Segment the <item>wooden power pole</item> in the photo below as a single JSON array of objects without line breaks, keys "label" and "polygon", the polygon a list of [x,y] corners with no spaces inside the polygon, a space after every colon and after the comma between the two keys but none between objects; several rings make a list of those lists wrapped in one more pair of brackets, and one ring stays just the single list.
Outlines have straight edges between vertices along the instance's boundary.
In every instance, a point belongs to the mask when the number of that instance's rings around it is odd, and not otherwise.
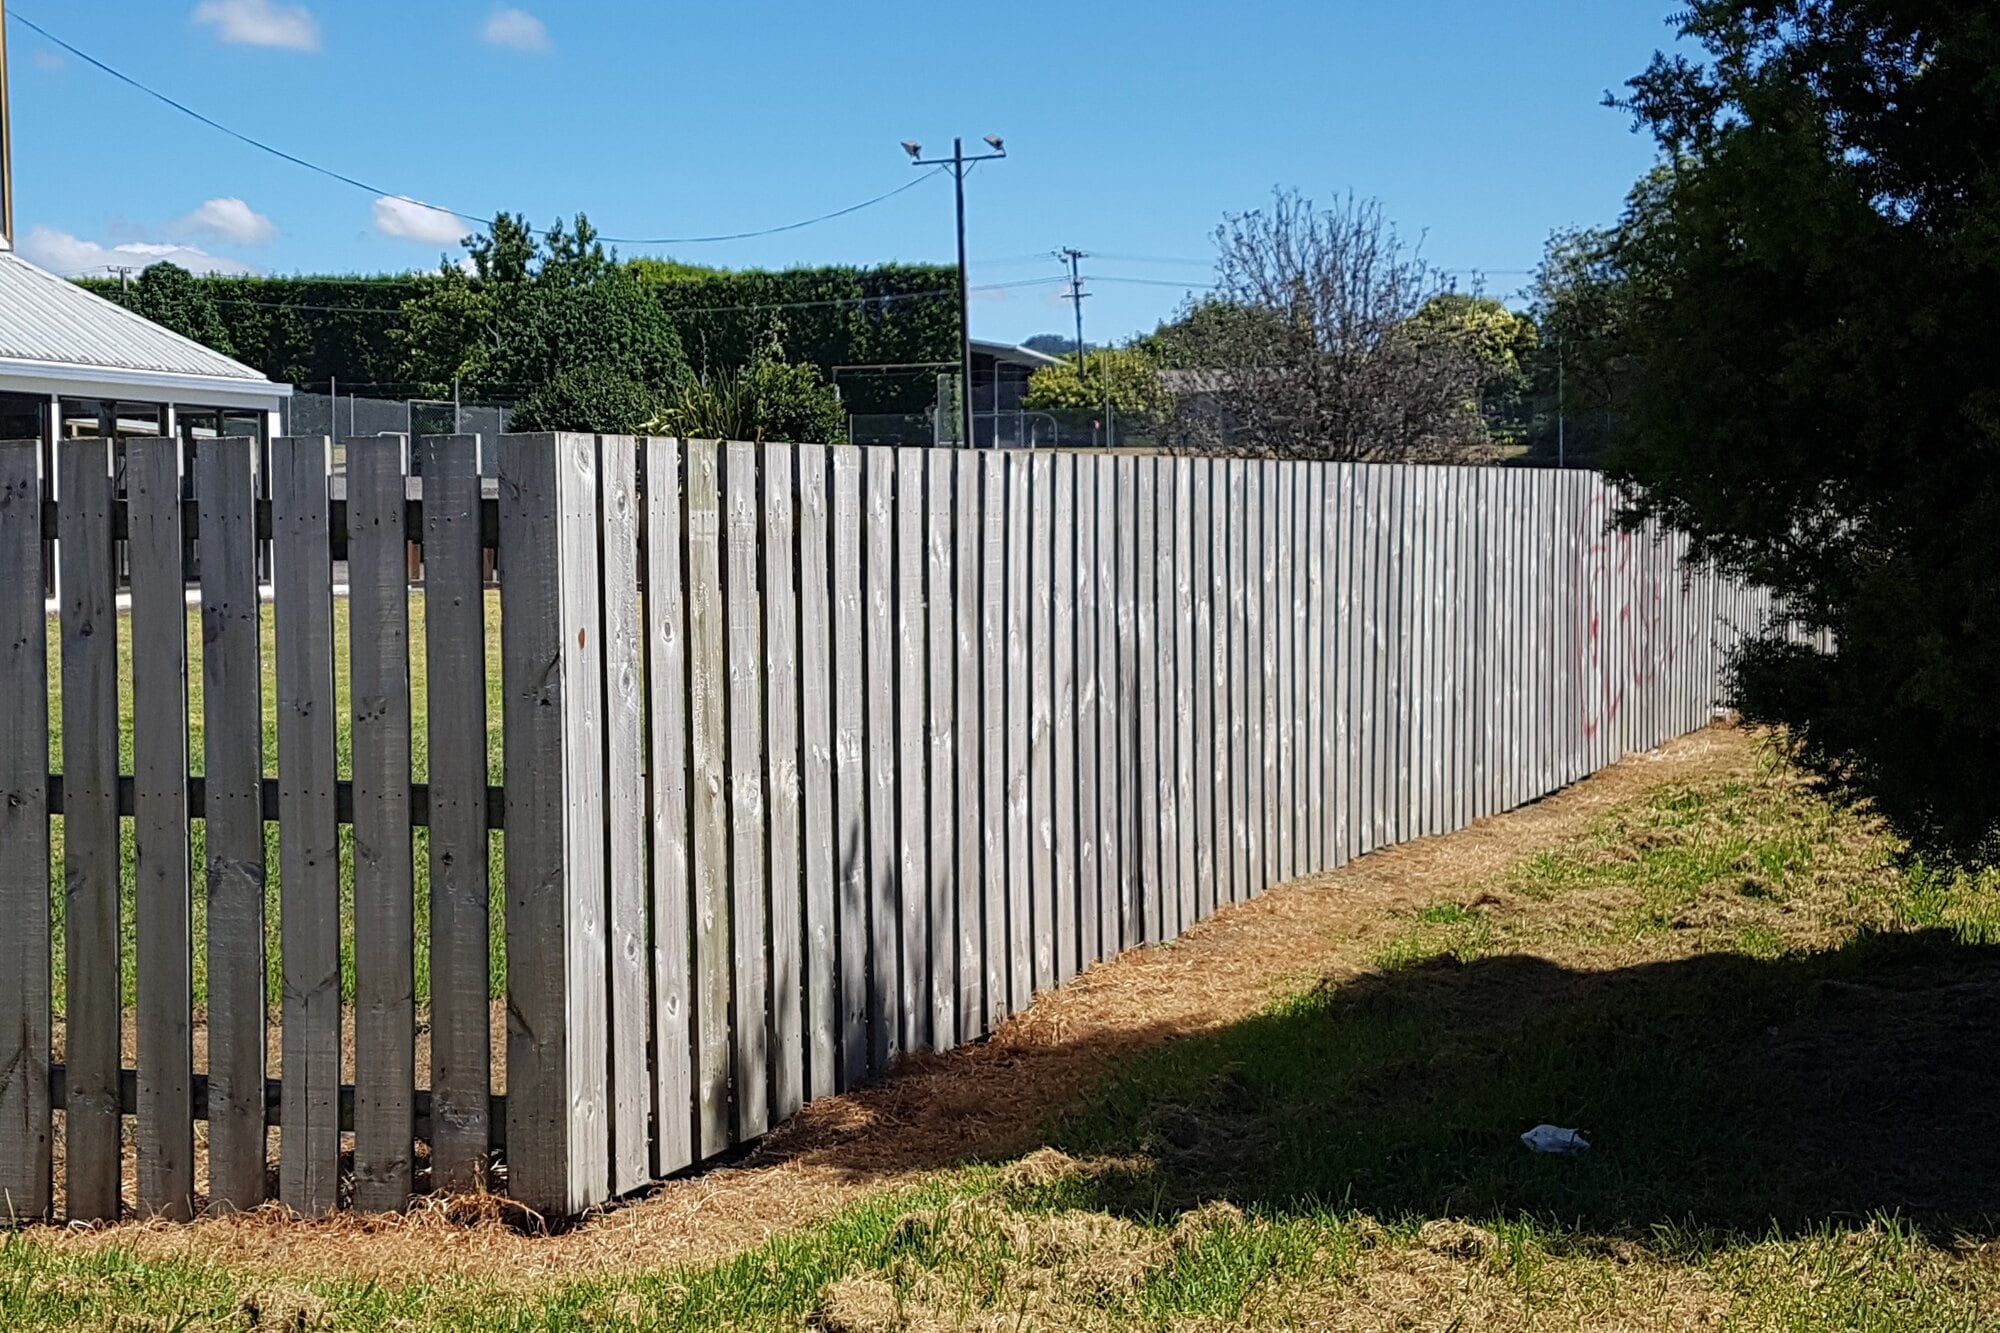
[{"label": "wooden power pole", "polygon": [[11,150],[11,109],[9,96],[5,0],[0,0],[0,249],[12,249],[14,240],[14,195]]}]

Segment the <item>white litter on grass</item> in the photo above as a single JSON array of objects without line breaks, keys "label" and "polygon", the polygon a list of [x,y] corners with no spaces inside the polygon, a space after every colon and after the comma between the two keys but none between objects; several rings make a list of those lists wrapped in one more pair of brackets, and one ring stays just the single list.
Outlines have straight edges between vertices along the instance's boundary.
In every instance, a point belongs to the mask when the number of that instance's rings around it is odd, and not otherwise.
[{"label": "white litter on grass", "polygon": [[1576,1129],[1562,1128],[1543,1123],[1521,1135],[1522,1142],[1533,1151],[1546,1154],[1576,1154],[1588,1150],[1591,1145],[1582,1133]]}]

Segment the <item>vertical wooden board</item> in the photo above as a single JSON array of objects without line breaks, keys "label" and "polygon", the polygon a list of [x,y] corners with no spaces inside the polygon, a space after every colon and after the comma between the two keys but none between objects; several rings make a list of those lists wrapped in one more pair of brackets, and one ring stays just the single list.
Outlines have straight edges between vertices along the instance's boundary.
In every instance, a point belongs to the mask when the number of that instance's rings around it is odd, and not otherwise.
[{"label": "vertical wooden board", "polygon": [[1118,908],[1121,946],[1129,948],[1142,942],[1144,919],[1140,907],[1145,855],[1141,840],[1149,830],[1142,821],[1145,784],[1140,759],[1140,737],[1146,715],[1142,714],[1140,701],[1141,657],[1138,644],[1141,556],[1139,547],[1141,506],[1138,491],[1139,461],[1128,456],[1117,459],[1118,496],[1117,609],[1119,673],[1118,687],[1119,819],[1119,852]]},{"label": "vertical wooden board", "polygon": [[1264,851],[1262,839],[1263,776],[1262,761],[1262,671],[1263,637],[1260,612],[1265,533],[1262,518],[1262,466],[1256,459],[1244,463],[1240,546],[1243,608],[1241,630],[1243,649],[1241,672],[1243,677],[1242,723],[1244,735],[1242,758],[1241,812],[1245,878],[1239,888],[1240,900],[1246,900],[1263,891]]},{"label": "vertical wooden board", "polygon": [[926,670],[925,542],[924,449],[908,447],[897,450],[896,508],[897,754],[898,780],[896,918],[900,930],[898,987],[902,1050],[918,1050],[930,1045],[929,920]]},{"label": "vertical wooden board", "polygon": [[1228,512],[1228,648],[1227,765],[1229,777],[1227,844],[1229,848],[1228,901],[1242,902],[1250,895],[1251,842],[1249,750],[1249,675],[1254,659],[1248,649],[1246,636],[1249,623],[1247,567],[1251,547],[1248,536],[1248,464],[1239,458],[1226,461]]},{"label": "vertical wooden board", "polygon": [[870,838],[867,733],[869,692],[864,649],[868,612],[864,604],[862,454],[851,445],[831,448],[832,512],[830,527],[832,600],[834,841],[837,869],[837,899],[839,1088],[854,1088],[866,1077],[870,1062],[869,875]]},{"label": "vertical wooden board", "polygon": [[1275,687],[1271,709],[1275,727],[1273,740],[1275,780],[1270,800],[1273,811],[1272,882],[1285,882],[1294,876],[1294,818],[1297,807],[1290,791],[1295,770],[1292,728],[1292,655],[1295,631],[1293,615],[1294,562],[1297,550],[1293,528],[1293,496],[1298,465],[1282,460],[1271,465],[1274,499],[1270,512],[1274,522],[1271,544],[1272,634],[1275,656],[1269,677]]},{"label": "vertical wooden board", "polygon": [[725,616],[722,589],[722,517],[719,446],[714,441],[688,441],[684,477],[687,579],[687,674],[689,691],[690,825],[692,900],[694,1072],[696,1102],[694,1156],[698,1160],[716,1155],[729,1146],[732,1057],[730,1018],[732,937],[727,776]]},{"label": "vertical wooden board", "polygon": [[1178,899],[1176,933],[1187,930],[1197,921],[1196,884],[1197,841],[1196,794],[1198,759],[1195,741],[1195,696],[1200,678],[1196,657],[1194,548],[1197,540],[1193,502],[1195,468],[1192,459],[1178,458],[1172,464],[1175,475],[1173,522],[1174,535],[1175,659],[1174,717],[1176,722],[1175,801],[1178,860],[1176,880]]},{"label": "vertical wooden board", "polygon": [[1390,485],[1394,472],[1391,467],[1376,465],[1368,467],[1368,547],[1366,551],[1369,639],[1366,679],[1367,701],[1364,720],[1368,757],[1366,769],[1367,823],[1365,851],[1378,849],[1388,844],[1387,803],[1392,785],[1394,725],[1392,677],[1393,540],[1392,525],[1395,513]]},{"label": "vertical wooden board", "polygon": [[1280,795],[1278,780],[1279,746],[1279,631],[1285,614],[1279,600],[1278,568],[1284,557],[1280,543],[1278,482],[1283,465],[1269,459],[1260,463],[1259,520],[1259,638],[1255,641],[1259,652],[1260,763],[1258,812],[1261,818],[1260,869],[1255,884],[1259,892],[1278,883],[1282,873],[1278,833]]},{"label": "vertical wooden board", "polygon": [[842,1023],[837,965],[837,848],[834,819],[835,663],[829,553],[826,445],[808,444],[796,448],[797,474],[800,732],[802,811],[802,868],[804,963],[804,1096],[809,1099],[832,1095],[840,1088],[839,1042]]},{"label": "vertical wooden board", "polygon": [[1190,767],[1192,776],[1195,847],[1193,920],[1206,920],[1216,907],[1218,783],[1215,731],[1218,664],[1216,653],[1215,610],[1217,603],[1213,493],[1213,460],[1201,458],[1190,463],[1190,515],[1192,611],[1192,648],[1188,663],[1192,697],[1193,745]]},{"label": "vertical wooden board", "polygon": [[1067,983],[1078,971],[1077,875],[1078,871],[1077,826],[1076,574],[1077,560],[1076,455],[1067,453],[1051,456],[1049,465],[1053,470],[1050,624],[1053,674],[1051,699],[1050,746],[1052,761],[1053,914],[1051,924],[1055,984]]},{"label": "vertical wooden board", "polygon": [[1154,943],[1163,937],[1159,934],[1161,798],[1159,664],[1157,633],[1158,609],[1155,595],[1159,538],[1156,459],[1136,459],[1133,523],[1135,557],[1134,652],[1136,667],[1136,795],[1135,824],[1138,841],[1138,890],[1134,908],[1138,921],[1126,931],[1134,943]]},{"label": "vertical wooden board", "polygon": [[1425,734],[1425,833],[1433,836],[1446,830],[1443,815],[1449,712],[1445,658],[1449,627],[1447,585],[1445,484],[1448,478],[1444,467],[1429,468],[1427,519],[1425,536],[1426,582],[1422,590],[1427,626],[1426,660],[1428,717]]},{"label": "vertical wooden board", "polygon": [[1031,513],[1029,559],[1029,719],[1030,923],[1034,990],[1038,993],[1054,984],[1054,846],[1052,614],[1053,606],[1053,456],[1039,451],[1028,458]]},{"label": "vertical wooden board", "polygon": [[1179,877],[1178,734],[1175,710],[1179,665],[1175,657],[1177,605],[1175,553],[1178,537],[1173,520],[1177,479],[1173,458],[1163,457],[1153,460],[1156,492],[1153,524],[1155,536],[1153,600],[1156,609],[1155,638],[1156,704],[1159,872],[1158,885],[1148,903],[1153,915],[1153,937],[1164,943],[1179,933]]},{"label": "vertical wooden board", "polygon": [[[266,1072],[265,844],[262,811],[262,690],[253,439],[227,438],[204,442],[195,459],[200,529],[205,802],[205,877],[207,921],[210,1208],[245,1211],[264,1203],[266,1182],[265,1078]],[[356,782],[362,780],[362,737],[357,731]],[[357,1203],[361,1159],[357,1102]],[[405,1135],[403,1161],[410,1160],[412,1135]],[[406,1096],[414,1086],[414,1072],[402,1085]],[[402,495],[396,496],[400,524]]]},{"label": "vertical wooden board", "polygon": [[1437,590],[1440,586],[1439,538],[1439,488],[1441,468],[1426,465],[1417,471],[1421,501],[1417,525],[1417,581],[1414,591],[1418,629],[1417,644],[1419,651],[1417,757],[1414,766],[1417,803],[1416,836],[1428,836],[1438,831],[1435,806],[1437,793],[1438,735],[1443,710],[1439,694],[1438,650],[1442,625]]},{"label": "vertical wooden board", "polygon": [[978,457],[981,499],[980,642],[980,724],[981,936],[984,1031],[992,1032],[1013,1009],[1009,980],[1008,890],[1011,882],[1009,780],[1013,755],[1008,720],[1009,676],[1013,665],[1008,616],[1008,561],[1011,524],[1006,457],[989,452]]},{"label": "vertical wooden board", "polygon": [[1461,641],[1463,755],[1461,761],[1460,825],[1469,826],[1479,815],[1477,778],[1479,758],[1479,700],[1485,674],[1480,655],[1479,628],[1482,613],[1480,571],[1484,558],[1479,522],[1479,499],[1482,477],[1478,470],[1467,470],[1462,476],[1459,514],[1462,614]]},{"label": "vertical wooden board", "polygon": [[1073,560],[1075,671],[1074,729],[1077,922],[1076,950],[1078,971],[1085,970],[1101,956],[1101,877],[1098,828],[1100,795],[1098,737],[1099,705],[1098,642],[1099,630],[1097,494],[1097,460],[1081,455],[1074,462],[1076,477],[1075,513],[1077,529]]},{"label": "vertical wooden board", "polygon": [[1530,600],[1533,607],[1533,624],[1530,645],[1529,681],[1531,690],[1530,771],[1534,795],[1538,798],[1552,790],[1547,767],[1547,731],[1549,723],[1547,653],[1553,608],[1547,554],[1549,515],[1544,473],[1537,471],[1528,482],[1530,522],[1528,550],[1530,565]]},{"label": "vertical wooden board", "polygon": [[[609,1181],[608,1021],[602,664],[599,556],[598,444],[589,435],[507,435],[500,441],[499,561],[502,573],[502,654],[508,971],[507,1126],[510,1194],[536,1211],[570,1216],[604,1199]],[[293,883],[288,865],[283,883],[288,894]]]},{"label": "vertical wooden board", "polygon": [[407,1207],[412,1190],[415,1128],[414,897],[410,807],[411,745],[408,609],[407,438],[394,435],[351,440],[346,446],[351,719],[355,1010],[354,1207],[364,1211],[399,1211]]},{"label": "vertical wooden board", "polygon": [[929,808],[928,861],[928,1009],[931,1044],[940,1051],[955,1046],[959,1040],[955,874],[957,868],[956,789],[958,773],[956,714],[956,585],[954,575],[954,452],[933,449],[926,454],[926,549],[928,625]]},{"label": "vertical wooden board", "polygon": [[[690,900],[691,843],[687,601],[680,445],[676,439],[655,437],[644,440],[646,681],[652,932],[653,1174],[664,1178],[694,1161],[695,1106],[690,1023],[693,945]],[[433,710],[432,782],[437,776],[437,719]],[[432,487],[431,456],[426,456],[426,489]],[[455,469],[462,474],[469,461],[459,461]]]},{"label": "vertical wooden board", "polygon": [[1357,712],[1354,705],[1358,684],[1356,653],[1360,639],[1358,606],[1353,594],[1354,550],[1358,535],[1354,464],[1338,463],[1331,465],[1328,490],[1334,518],[1330,526],[1331,620],[1329,647],[1332,654],[1330,681],[1332,756],[1329,797],[1334,807],[1333,865],[1344,865],[1356,855],[1355,787],[1357,774],[1354,759]]},{"label": "vertical wooden board", "polygon": [[1372,702],[1368,693],[1374,646],[1374,599],[1370,590],[1370,575],[1374,569],[1374,526],[1370,509],[1370,467],[1350,461],[1343,466],[1348,476],[1348,533],[1343,543],[1350,624],[1346,625],[1348,669],[1348,746],[1345,751],[1348,768],[1348,858],[1363,857],[1370,846],[1370,790],[1372,786]]},{"label": "vertical wooden board", "polygon": [[1121,709],[1120,608],[1117,579],[1120,540],[1119,467],[1116,458],[1098,457],[1089,462],[1095,474],[1095,546],[1097,737],[1096,802],[1098,861],[1098,959],[1107,960],[1117,955],[1122,945],[1121,884],[1125,871],[1121,817],[1122,765],[1119,742]]},{"label": "vertical wooden board", "polygon": [[1447,473],[1444,510],[1445,530],[1442,548],[1445,565],[1446,665],[1446,701],[1448,715],[1444,733],[1447,750],[1445,768],[1446,787],[1442,815],[1447,832],[1463,828],[1461,779],[1464,738],[1462,698],[1465,676],[1461,660],[1464,611],[1462,572],[1464,565],[1462,550],[1463,525],[1461,515],[1465,468],[1450,468]]},{"label": "vertical wooden board", "polygon": [[721,479],[725,550],[723,590],[727,619],[729,866],[734,974],[733,1009],[735,1129],[740,1140],[757,1137],[770,1126],[770,1048],[767,836],[768,832],[767,771],[763,724],[765,663],[759,579],[761,548],[759,450],[755,444],[731,441],[723,446]]},{"label": "vertical wooden board", "polygon": [[[0,1207],[10,1222],[47,1217],[52,1203],[53,1130],[49,1080],[52,1023],[50,839],[46,793],[49,750],[48,686],[38,443],[31,441],[0,442],[0,568],[11,572],[0,583],[0,740],[0,890],[0,910],[8,924],[0,948],[0,1154]],[[189,1129],[186,1188],[192,1193],[192,1143]],[[159,666],[158,644],[134,645],[148,648],[148,666]],[[168,576],[178,576],[179,546]],[[186,1000],[179,1010],[185,1033]],[[172,1053],[155,1048],[155,1061]],[[164,703],[156,682],[152,697]],[[153,592],[165,580],[155,574]]]},{"label": "vertical wooden board", "polygon": [[1493,811],[1497,813],[1511,808],[1511,764],[1513,660],[1512,655],[1514,620],[1512,471],[1495,477],[1489,523],[1492,546],[1491,616],[1493,624],[1491,670],[1494,682],[1493,713],[1489,721],[1489,744],[1492,754]]},{"label": "vertical wooden board", "polygon": [[800,544],[795,504],[798,481],[798,450],[786,444],[763,447],[763,570],[766,680],[765,719],[769,796],[769,982],[772,1123],[787,1119],[802,1107],[805,1095],[805,980],[803,964],[803,910],[800,714],[801,670],[797,577]]},{"label": "vertical wooden board", "polygon": [[1315,577],[1312,556],[1312,517],[1308,504],[1315,468],[1308,462],[1292,463],[1292,503],[1288,509],[1293,552],[1284,564],[1291,594],[1292,633],[1286,648],[1286,670],[1291,677],[1284,695],[1290,715],[1286,721],[1292,736],[1292,761],[1286,785],[1286,821],[1292,830],[1292,854],[1287,862],[1294,879],[1317,868],[1312,857],[1312,758],[1312,673],[1306,659],[1306,644],[1312,643],[1312,586]]},{"label": "vertical wooden board", "polygon": [[1417,837],[1419,740],[1421,721],[1421,605],[1418,593],[1422,577],[1422,518],[1421,467],[1398,467],[1396,478],[1396,541],[1395,628],[1391,638],[1395,668],[1397,747],[1394,775],[1394,818],[1391,841],[1400,844]]},{"label": "vertical wooden board", "polygon": [[1032,559],[1030,470],[1028,458],[1009,454],[1003,459],[1007,475],[1006,584],[1006,839],[1007,847],[1006,942],[1009,1008],[1014,1013],[1026,1008],[1033,996],[1034,976],[1031,939],[1032,847],[1030,804],[1032,703],[1029,653]]},{"label": "vertical wooden board", "polygon": [[1509,766],[1512,779],[1509,804],[1511,808],[1526,803],[1533,794],[1531,769],[1532,753],[1529,743],[1532,728],[1531,693],[1533,617],[1531,551],[1532,517],[1525,473],[1516,473],[1510,480],[1511,544],[1510,599],[1513,629],[1508,676],[1511,688],[1511,712]]},{"label": "vertical wooden board", "polygon": [[1326,757],[1325,690],[1325,465],[1314,463],[1305,467],[1298,500],[1300,530],[1303,534],[1304,618],[1299,643],[1299,658],[1303,684],[1301,759],[1302,784],[1301,815],[1305,841],[1300,856],[1305,871],[1318,873],[1329,868],[1327,846],[1330,838],[1325,797]]},{"label": "vertical wooden board", "polygon": [[[131,566],[135,884],[139,1211],[183,1221],[193,1212],[191,897],[186,779],[188,772],[186,629],[177,441],[151,439],[127,441],[125,474]],[[337,880],[329,879],[326,901],[330,1007],[314,1016],[331,1019],[330,1076],[325,1086],[329,1113],[338,1083],[338,1023]],[[331,690],[326,695],[328,823],[331,827]],[[331,680],[331,639],[320,640],[322,668]],[[329,1169],[323,1208],[332,1207],[335,1178]],[[330,831],[326,843],[329,859],[335,850]],[[317,1085],[301,1080],[302,1092]]]},{"label": "vertical wooden board", "polygon": [[954,455],[954,663],[956,751],[955,865],[958,1041],[971,1043],[985,1033],[983,923],[984,843],[983,776],[985,766],[982,661],[982,562],[985,522],[981,496],[981,462],[976,454],[961,452]]},{"label": "vertical wooden board", "polygon": [[1388,842],[1395,846],[1416,837],[1420,710],[1421,623],[1418,590],[1422,580],[1420,465],[1397,465],[1393,470],[1392,582],[1390,647],[1394,729],[1394,756],[1390,777],[1391,808]]},{"label": "vertical wooden board", "polygon": [[900,962],[898,925],[897,806],[895,562],[895,449],[874,445],[865,453],[866,725],[869,782],[867,803],[869,892],[868,896],[870,1069],[883,1074],[901,1049]]},{"label": "vertical wooden board", "polygon": [[1497,682],[1495,646],[1496,618],[1493,599],[1498,587],[1496,576],[1498,529],[1494,520],[1492,500],[1498,473],[1483,469],[1477,473],[1477,497],[1474,517],[1477,542],[1475,638],[1479,686],[1476,698],[1475,786],[1477,799],[1474,816],[1481,819],[1494,812],[1493,736]]},{"label": "vertical wooden board", "polygon": [[282,967],[284,978],[281,1198],[297,1213],[320,1216],[336,1206],[340,1143],[337,1102],[341,1075],[341,993],[339,919],[339,852],[335,805],[336,769],[328,500],[329,446],[325,439],[291,438],[272,442],[272,512],[278,715]]},{"label": "vertical wooden board", "polygon": [[[66,975],[66,1215],[70,1221],[115,1220],[120,1206],[121,1106],[118,1082],[121,1060],[120,940],[122,936],[117,795],[119,764],[118,669],[113,554],[110,442],[100,438],[61,442],[58,519],[63,717],[61,742],[64,779]],[[257,973],[259,1161],[263,1143],[263,980]],[[233,638],[212,651],[234,664],[238,656]],[[240,1184],[230,1173],[239,1159],[231,1153],[224,1167],[224,1184]],[[261,880],[263,844],[260,815],[256,847]],[[22,1193],[18,1211],[29,1213],[32,1200]],[[256,1181],[260,1202],[264,1183],[261,1166]],[[33,476],[33,452],[24,467]],[[34,651],[24,638],[20,652]]]},{"label": "vertical wooden board", "polygon": [[462,1192],[482,1184],[490,1140],[491,1049],[489,844],[487,823],[488,743],[479,437],[464,435],[426,438],[422,446],[424,547],[431,1001],[430,1005],[431,1159],[434,1187]]}]

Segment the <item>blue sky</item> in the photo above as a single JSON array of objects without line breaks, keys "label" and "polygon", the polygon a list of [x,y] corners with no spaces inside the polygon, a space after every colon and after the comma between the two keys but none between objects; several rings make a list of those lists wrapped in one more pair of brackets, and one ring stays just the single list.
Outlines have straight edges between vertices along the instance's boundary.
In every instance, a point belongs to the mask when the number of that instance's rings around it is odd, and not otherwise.
[{"label": "blue sky", "polygon": [[[191,266],[275,272],[382,272],[434,267],[458,223],[379,196],[402,195],[467,212],[526,211],[538,224],[583,209],[607,236],[646,238],[750,231],[820,214],[894,189],[913,173],[897,142],[948,150],[952,135],[1004,134],[1011,157],[975,170],[968,183],[976,335],[1011,339],[1072,328],[1052,249],[1072,245],[1092,253],[1086,333],[1095,340],[1149,330],[1206,277],[1219,217],[1259,205],[1279,183],[1324,200],[1349,191],[1375,198],[1432,261],[1505,296],[1520,287],[1552,228],[1610,220],[1653,152],[1602,99],[1670,41],[1671,0],[1238,0],[1233,4],[1116,0],[1074,6],[977,6],[911,2],[519,0],[10,0],[9,8],[111,65],[248,134],[370,184],[374,193],[310,174],[184,118],[10,23],[18,229],[28,255],[67,271],[170,254]],[[757,240],[620,249],[738,267],[951,259],[950,181],[938,178],[840,220]]]}]

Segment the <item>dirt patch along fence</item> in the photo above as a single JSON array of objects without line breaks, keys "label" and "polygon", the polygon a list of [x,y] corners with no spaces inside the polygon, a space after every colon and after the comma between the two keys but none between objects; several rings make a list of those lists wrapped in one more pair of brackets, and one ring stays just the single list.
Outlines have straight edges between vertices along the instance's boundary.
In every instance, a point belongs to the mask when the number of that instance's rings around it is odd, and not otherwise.
[{"label": "dirt patch along fence", "polygon": [[[805,1103],[885,1072],[901,1052],[969,1042],[1100,959],[1158,942],[1269,886],[1525,803],[1710,719],[1728,648],[1770,614],[1764,596],[1680,567],[1677,541],[1609,530],[1613,493],[1588,473],[873,447],[773,446],[565,435],[503,437],[485,499],[471,437],[349,440],[343,482],[324,438],[274,441],[267,494],[258,494],[249,441],[205,444],[187,502],[172,441],[129,441],[120,482],[103,441],[65,442],[51,489],[29,443],[0,451],[0,914],[0,1195],[15,1218],[55,1212],[54,1140],[63,1135],[61,1213],[77,1219],[257,1206],[267,1198],[268,1125],[278,1126],[277,1198],[301,1213],[405,1207],[417,1188],[470,1186],[502,1155],[506,1191],[546,1215],[569,1215],[752,1140]],[[505,1060],[489,1060],[492,953],[504,938]],[[119,540],[133,551],[129,633],[118,634],[110,555]],[[61,577],[59,625],[50,640],[37,578],[48,540]],[[199,540],[200,636],[191,652],[185,621],[186,556]],[[498,672],[500,767],[491,771],[486,686]],[[346,567],[346,644],[334,634],[334,565]],[[423,547],[424,597],[409,598],[409,543]],[[260,616],[257,568],[276,571],[270,624]],[[196,920],[205,932],[205,995],[195,994]],[[481,591],[487,553],[499,564],[497,600]]]}]

